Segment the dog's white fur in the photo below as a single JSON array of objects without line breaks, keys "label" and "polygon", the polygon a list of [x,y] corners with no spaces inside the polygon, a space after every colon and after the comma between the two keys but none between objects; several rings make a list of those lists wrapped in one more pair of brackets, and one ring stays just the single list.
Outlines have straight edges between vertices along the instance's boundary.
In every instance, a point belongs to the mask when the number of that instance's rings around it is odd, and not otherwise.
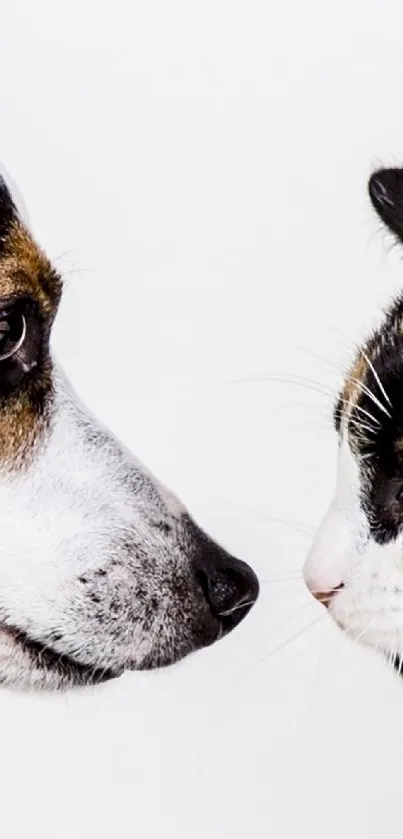
[{"label": "dog's white fur", "polygon": [[[162,538],[149,532],[149,521],[160,516],[179,522],[184,509],[179,500],[150,475],[146,469],[133,458],[126,464],[122,456],[123,449],[90,418],[73,394],[60,368],[54,370],[56,393],[51,432],[30,466],[20,472],[5,475],[0,482],[0,616],[4,616],[6,623],[51,646],[56,652],[71,655],[82,663],[101,668],[112,667],[118,671],[126,666],[138,666],[151,651],[155,635],[162,631],[160,620],[152,633],[143,633],[141,624],[127,632],[117,645],[108,630],[107,610],[114,587],[123,589],[120,606],[120,620],[123,625],[133,623],[124,610],[127,593],[136,594],[131,575],[136,569],[136,559],[128,557],[118,543],[134,530],[143,549],[153,549],[156,567],[159,553],[164,554]],[[32,685],[37,681],[58,685],[60,674],[31,665],[23,647],[15,660],[15,647],[6,634],[0,632],[0,671],[4,669],[4,652],[10,648],[12,655],[12,668],[6,675],[6,680],[28,681]],[[104,620],[93,623],[86,602],[92,575],[110,566],[111,558],[119,562],[114,573],[114,582],[95,586],[104,603]],[[168,619],[169,595],[164,593],[161,576],[160,606],[163,618]],[[139,492],[138,503],[134,504],[127,482],[131,477]],[[63,636],[60,641],[51,641],[55,625]],[[86,440],[88,427],[94,437]],[[26,660],[22,673],[20,668],[25,655]],[[80,583],[80,578],[88,579],[88,583]]]}]

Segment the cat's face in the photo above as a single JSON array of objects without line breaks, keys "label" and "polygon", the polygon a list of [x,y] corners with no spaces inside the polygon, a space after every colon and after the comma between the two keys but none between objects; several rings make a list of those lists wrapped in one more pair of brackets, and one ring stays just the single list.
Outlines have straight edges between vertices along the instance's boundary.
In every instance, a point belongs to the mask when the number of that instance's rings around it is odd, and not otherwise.
[{"label": "cat's face", "polygon": [[[403,660],[403,296],[394,303],[380,327],[360,350],[340,395],[335,412],[335,423],[339,441],[338,470],[334,497],[314,540],[304,568],[305,579],[311,591],[325,605],[336,622],[351,636],[384,652],[399,669]],[[403,240],[403,170],[387,169],[375,173],[369,181],[369,191],[372,202],[380,217],[393,233]]]}]

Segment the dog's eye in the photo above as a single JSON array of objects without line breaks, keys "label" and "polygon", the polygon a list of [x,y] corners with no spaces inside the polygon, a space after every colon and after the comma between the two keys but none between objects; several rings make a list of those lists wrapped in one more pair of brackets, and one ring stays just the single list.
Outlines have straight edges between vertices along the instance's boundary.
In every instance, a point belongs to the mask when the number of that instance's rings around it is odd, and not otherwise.
[{"label": "dog's eye", "polygon": [[0,310],[0,361],[6,360],[16,354],[24,342],[26,335],[26,321],[24,315],[19,311],[10,311],[6,312]]}]

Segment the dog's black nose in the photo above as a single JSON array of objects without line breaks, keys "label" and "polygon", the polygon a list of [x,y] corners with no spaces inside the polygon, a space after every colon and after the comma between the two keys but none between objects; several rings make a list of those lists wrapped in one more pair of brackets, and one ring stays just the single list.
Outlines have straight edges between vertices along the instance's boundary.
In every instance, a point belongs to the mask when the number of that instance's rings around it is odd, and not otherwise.
[{"label": "dog's black nose", "polygon": [[255,603],[259,595],[259,581],[253,570],[244,562],[232,556],[200,529],[191,518],[187,516],[188,533],[194,550],[192,561],[193,571],[197,582],[201,589],[214,617],[220,621],[224,633],[228,632],[241,622]]},{"label": "dog's black nose", "polygon": [[259,583],[255,574],[247,564],[226,554],[224,559],[221,555],[217,562],[212,556],[211,562],[204,560],[197,569],[197,575],[208,603],[214,616],[220,619],[225,631],[229,631],[241,622],[259,597]]}]

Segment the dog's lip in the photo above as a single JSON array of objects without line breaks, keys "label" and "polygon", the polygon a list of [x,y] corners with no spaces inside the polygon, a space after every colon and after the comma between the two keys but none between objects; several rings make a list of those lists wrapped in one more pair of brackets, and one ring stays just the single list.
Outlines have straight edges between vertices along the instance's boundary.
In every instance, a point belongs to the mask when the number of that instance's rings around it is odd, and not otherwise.
[{"label": "dog's lip", "polygon": [[30,656],[37,667],[43,670],[51,671],[68,680],[71,685],[96,685],[117,677],[120,673],[104,668],[84,664],[68,654],[60,653],[44,642],[30,637],[25,631],[7,623],[0,623],[0,630],[5,632]]}]

